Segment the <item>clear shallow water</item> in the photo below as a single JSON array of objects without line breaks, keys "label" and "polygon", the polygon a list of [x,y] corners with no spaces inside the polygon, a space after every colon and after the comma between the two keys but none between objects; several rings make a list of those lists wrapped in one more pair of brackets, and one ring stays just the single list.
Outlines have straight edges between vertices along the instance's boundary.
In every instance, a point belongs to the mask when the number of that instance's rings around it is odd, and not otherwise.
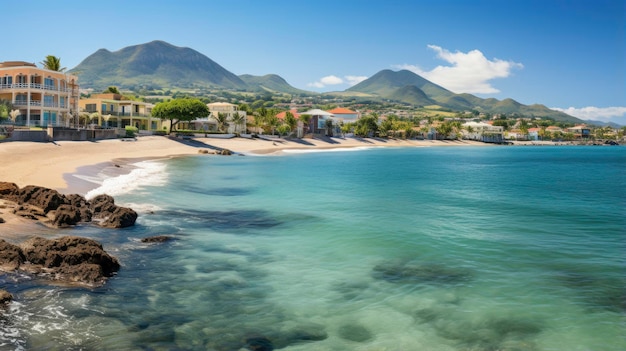
[{"label": "clear shallow water", "polygon": [[[0,321],[0,349],[97,350],[313,350],[626,350],[624,331],[626,324],[626,212],[626,149],[621,147],[444,147],[288,154],[280,157],[189,157],[139,165],[136,175],[104,182],[104,187],[116,184],[130,192],[116,194],[116,202],[136,208],[141,215],[135,227],[122,230],[103,230],[85,226],[68,233],[98,238],[122,263],[122,270],[103,287],[92,291],[46,287],[24,277],[0,276],[4,284],[18,299]],[[177,240],[161,245],[140,244],[141,237],[170,234]]]}]

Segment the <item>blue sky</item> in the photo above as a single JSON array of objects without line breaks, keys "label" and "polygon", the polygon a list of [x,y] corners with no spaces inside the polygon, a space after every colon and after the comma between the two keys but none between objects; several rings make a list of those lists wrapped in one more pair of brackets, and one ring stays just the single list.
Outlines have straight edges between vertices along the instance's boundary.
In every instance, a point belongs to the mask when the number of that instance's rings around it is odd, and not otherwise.
[{"label": "blue sky", "polygon": [[438,0],[276,0],[120,1],[43,1],[4,2],[2,23],[6,33],[0,53],[0,61],[20,60],[38,63],[48,54],[60,57],[63,66],[71,69],[100,48],[116,51],[128,46],[159,40],[198,51],[235,74],[278,74],[294,87],[321,92],[342,90],[384,69],[409,69],[454,92],[467,92],[481,97],[512,98],[524,104],[540,103],[581,118],[615,122],[626,126],[626,2],[622,0],[492,0],[486,1]]}]

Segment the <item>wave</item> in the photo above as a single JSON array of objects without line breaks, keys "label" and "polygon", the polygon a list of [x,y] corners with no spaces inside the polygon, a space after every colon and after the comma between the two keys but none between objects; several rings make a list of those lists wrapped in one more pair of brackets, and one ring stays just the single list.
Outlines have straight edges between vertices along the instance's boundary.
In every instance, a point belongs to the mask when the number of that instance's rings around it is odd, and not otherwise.
[{"label": "wave", "polygon": [[88,181],[99,183],[100,186],[86,193],[85,198],[90,199],[101,194],[107,194],[112,196],[116,196],[122,194],[129,193],[143,186],[161,186],[165,185],[167,181],[166,164],[161,162],[153,161],[143,161],[132,164],[135,168],[129,173],[103,179],[100,182],[97,177],[89,177]]}]

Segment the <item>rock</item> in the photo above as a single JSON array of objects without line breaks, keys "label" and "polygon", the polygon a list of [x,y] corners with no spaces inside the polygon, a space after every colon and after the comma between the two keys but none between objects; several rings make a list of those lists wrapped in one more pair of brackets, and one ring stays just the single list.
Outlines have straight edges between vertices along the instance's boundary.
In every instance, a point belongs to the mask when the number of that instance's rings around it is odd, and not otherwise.
[{"label": "rock", "polygon": [[365,342],[373,338],[372,333],[364,327],[359,325],[344,325],[338,329],[339,335],[342,339],[348,340],[356,342]]},{"label": "rock", "polygon": [[372,274],[374,278],[393,283],[407,283],[436,284],[460,284],[470,279],[470,272],[462,268],[450,267],[434,263],[425,263],[421,264],[415,263],[384,263],[374,267]]},{"label": "rock", "polygon": [[104,195],[99,195],[90,201],[90,206],[93,216],[92,218],[99,220],[99,225],[108,228],[122,228],[134,225],[138,216],[136,212],[132,209],[115,205],[113,197],[103,194]]},{"label": "rock", "polygon": [[230,150],[226,149],[222,149],[220,153],[222,155],[232,155],[232,152]]},{"label": "rock", "polygon": [[101,226],[107,228],[122,228],[129,227],[134,225],[138,216],[136,212],[130,208],[122,207],[116,207],[116,209],[107,217],[98,224]]},{"label": "rock", "polygon": [[5,290],[0,290],[0,306],[5,306],[9,304],[13,299],[13,295],[7,291]]},{"label": "rock", "polygon": [[46,215],[49,211],[57,209],[60,205],[68,203],[64,195],[55,190],[37,186],[30,185],[18,190],[15,194],[18,203],[25,204],[29,204],[41,208]]},{"label": "rock", "polygon": [[29,263],[30,267],[23,267],[30,271],[48,273],[52,279],[68,282],[74,282],[92,285],[101,285],[109,277],[119,270],[120,265],[117,259],[111,256],[104,251],[101,244],[91,239],[78,237],[66,236],[50,240],[40,237],[36,237],[22,243],[21,247],[25,260]]},{"label": "rock", "polygon": [[142,243],[161,243],[169,241],[174,239],[172,237],[163,235],[158,235],[160,236],[155,236],[143,238],[141,240]]},{"label": "rock", "polygon": [[0,224],[5,223],[5,221],[1,216],[0,219]]},{"label": "rock", "polygon": [[16,245],[11,244],[1,239],[0,240],[0,268],[4,271],[13,271],[19,268],[21,264],[23,264],[25,260],[25,257],[20,247]]},{"label": "rock", "polygon": [[77,207],[70,205],[63,204],[58,207],[54,212],[52,222],[54,226],[59,227],[67,227],[72,226],[77,224],[81,221],[82,217],[80,212]]},{"label": "rock", "polygon": [[114,198],[110,196],[105,194],[101,194],[93,198],[89,203],[89,207],[91,210],[94,218],[99,218],[104,213],[108,213],[113,212],[116,206],[114,202]]},{"label": "rock", "polygon": [[90,209],[90,205],[88,201],[82,196],[77,194],[71,194],[65,196],[70,205],[76,207],[79,211],[81,215],[81,221],[86,222],[90,222],[92,219],[92,213]]},{"label": "rock", "polygon": [[5,198],[3,197],[8,195],[8,196],[12,195],[19,190],[19,188],[15,183],[7,182],[0,182],[0,198]]},{"label": "rock", "polygon": [[246,345],[245,345],[248,350],[255,351],[272,351],[274,350],[274,346],[273,346],[271,341],[265,337],[259,336],[261,337],[251,337],[246,339]]},{"label": "rock", "polygon": [[203,154],[207,154],[210,152],[206,149],[201,149],[197,151],[199,152],[197,153]]}]

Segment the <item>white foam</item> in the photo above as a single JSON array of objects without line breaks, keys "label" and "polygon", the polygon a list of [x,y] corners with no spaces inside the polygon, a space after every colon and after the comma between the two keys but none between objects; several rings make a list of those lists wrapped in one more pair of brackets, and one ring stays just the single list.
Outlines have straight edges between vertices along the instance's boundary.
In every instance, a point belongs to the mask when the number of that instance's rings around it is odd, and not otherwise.
[{"label": "white foam", "polygon": [[162,186],[166,184],[167,180],[166,165],[163,163],[155,161],[144,161],[133,164],[136,168],[129,173],[109,178],[103,179],[99,187],[88,192],[85,196],[87,200],[101,194],[106,194],[114,196],[131,192],[143,186]]}]

